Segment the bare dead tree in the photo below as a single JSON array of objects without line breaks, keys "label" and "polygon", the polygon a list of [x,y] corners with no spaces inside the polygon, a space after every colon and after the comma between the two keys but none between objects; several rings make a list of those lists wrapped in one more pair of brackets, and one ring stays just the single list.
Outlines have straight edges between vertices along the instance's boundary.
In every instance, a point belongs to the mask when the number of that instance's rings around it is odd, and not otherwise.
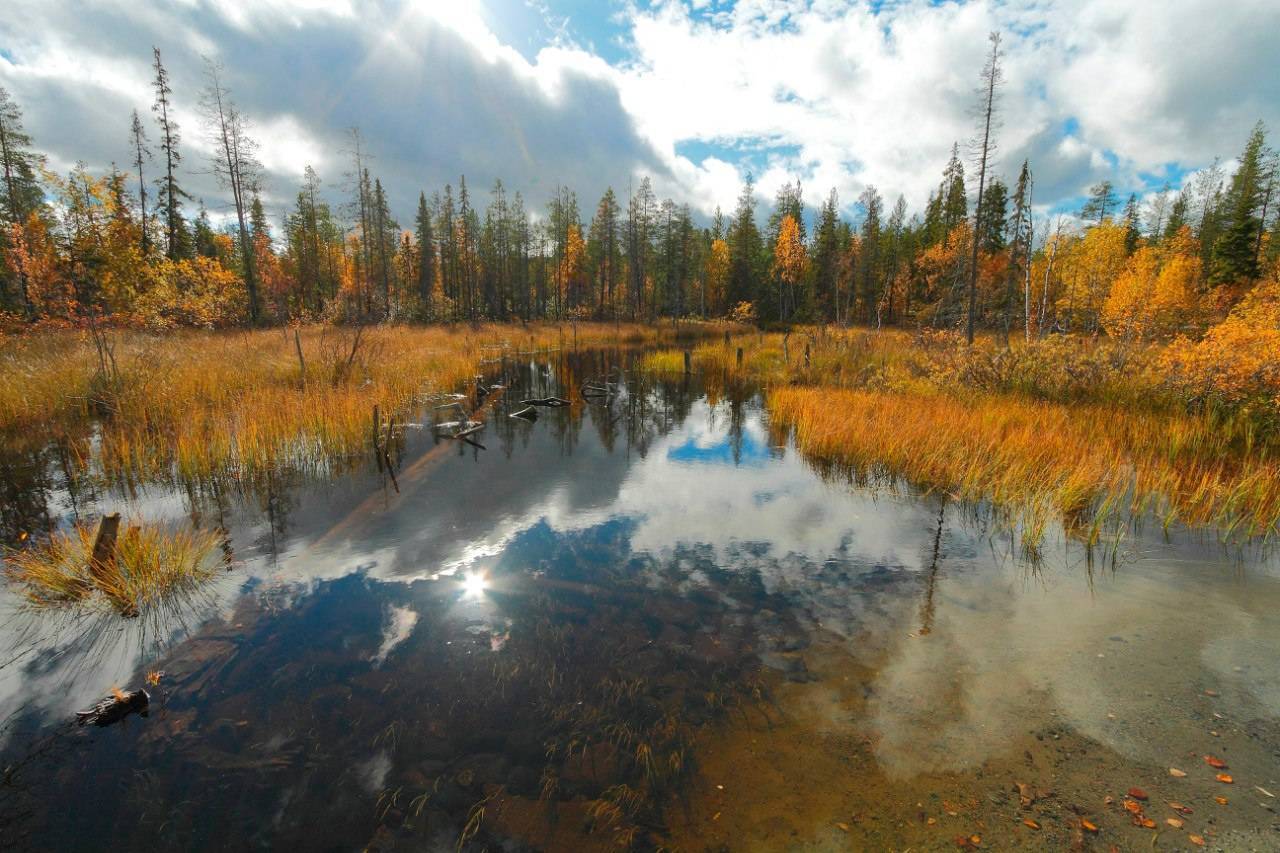
[{"label": "bare dead tree", "polygon": [[975,154],[978,164],[978,190],[974,216],[968,290],[967,330],[966,337],[969,344],[973,344],[975,333],[976,296],[978,270],[979,235],[984,213],[983,202],[988,165],[995,148],[993,136],[996,116],[996,90],[1003,80],[1000,49],[1001,37],[998,32],[992,32],[989,36],[991,48],[981,76],[982,81],[980,109],[979,114],[982,125],[981,143],[977,144]]},{"label": "bare dead tree", "polygon": [[248,134],[247,123],[231,99],[230,92],[223,82],[221,64],[206,58],[206,88],[202,94],[201,105],[209,134],[216,151],[213,161],[213,171],[220,184],[231,191],[237,220],[238,240],[249,303],[251,322],[256,324],[259,316],[259,298],[253,242],[248,226],[247,217],[250,196],[256,187],[259,167],[254,155],[257,145]]}]

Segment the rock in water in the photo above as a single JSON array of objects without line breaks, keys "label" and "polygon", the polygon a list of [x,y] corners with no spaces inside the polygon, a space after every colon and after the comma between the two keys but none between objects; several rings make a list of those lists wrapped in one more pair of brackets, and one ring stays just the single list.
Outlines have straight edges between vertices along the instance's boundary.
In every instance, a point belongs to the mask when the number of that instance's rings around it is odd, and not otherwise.
[{"label": "rock in water", "polygon": [[143,716],[147,716],[150,699],[149,695],[143,688],[133,691],[117,691],[86,710],[76,712],[78,725],[92,724],[98,726],[106,726],[116,723],[135,712]]}]

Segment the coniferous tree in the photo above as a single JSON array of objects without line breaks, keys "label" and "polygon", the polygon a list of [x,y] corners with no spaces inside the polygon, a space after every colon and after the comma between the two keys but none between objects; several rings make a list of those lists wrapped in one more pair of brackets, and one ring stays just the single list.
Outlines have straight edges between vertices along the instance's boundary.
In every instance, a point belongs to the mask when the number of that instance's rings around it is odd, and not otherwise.
[{"label": "coniferous tree", "polygon": [[1100,224],[1113,212],[1118,203],[1111,181],[1104,180],[1091,187],[1089,193],[1089,197],[1081,211],[1081,218],[1087,221],[1093,221]]},{"label": "coniferous tree", "polygon": [[1188,189],[1184,188],[1174,199],[1170,206],[1168,216],[1162,234],[1162,239],[1166,241],[1177,235],[1180,230],[1189,224],[1190,198]]},{"label": "coniferous tree", "polygon": [[863,219],[860,231],[860,251],[858,260],[859,274],[859,299],[864,321],[868,323],[879,323],[880,295],[882,209],[884,204],[878,191],[874,186],[868,186],[858,200],[863,210]]},{"label": "coniferous tree", "polygon": [[163,224],[165,236],[165,254],[171,260],[189,257],[191,253],[191,240],[182,211],[183,200],[191,198],[180,186],[177,179],[177,170],[181,162],[179,129],[170,100],[172,92],[167,71],[163,66],[159,48],[153,47],[153,66],[155,73],[153,84],[155,95],[152,109],[156,116],[161,134],[160,146],[165,162],[165,172],[157,181],[157,213]]},{"label": "coniferous tree", "polygon": [[1262,217],[1263,195],[1267,179],[1265,174],[1267,155],[1265,144],[1265,127],[1260,121],[1253,129],[1220,207],[1221,219],[1218,236],[1213,246],[1209,275],[1211,283],[1251,282],[1258,277],[1258,242],[1264,226]]},{"label": "coniferous tree", "polygon": [[994,32],[989,35],[991,51],[982,73],[982,78],[985,91],[984,97],[982,142],[978,150],[979,175],[969,274],[967,325],[967,342],[973,344],[975,334],[979,239],[981,231],[981,214],[984,204],[985,181],[989,159],[994,149],[993,131],[995,123],[996,102],[995,98],[997,88],[1002,81],[1000,41],[1000,34]]},{"label": "coniferous tree", "polygon": [[1139,209],[1136,194],[1131,193],[1125,205],[1123,219],[1125,230],[1125,245],[1127,254],[1131,254],[1136,250],[1141,234]]},{"label": "coniferous tree", "polygon": [[1006,231],[1008,223],[1008,191],[1006,185],[998,178],[994,178],[987,189],[983,202],[983,209],[980,216],[979,244],[982,251],[993,254],[1003,251],[1006,244]]},{"label": "coniferous tree", "polygon": [[940,206],[939,224],[941,232],[937,239],[945,243],[949,238],[953,229],[968,218],[968,205],[966,192],[964,167],[959,157],[958,142],[953,147],[950,159],[944,171],[944,176],[938,195]]},{"label": "coniferous tree", "polygon": [[195,253],[200,257],[218,258],[218,250],[213,229],[204,203],[201,199],[198,203],[198,210],[193,229],[193,245]]},{"label": "coniferous tree", "polygon": [[[0,187],[0,226],[0,253],[9,248],[10,229],[24,229],[29,216],[37,211],[43,203],[43,194],[36,176],[45,161],[43,157],[31,149],[31,138],[24,132],[21,110],[5,88],[0,85],[0,168],[4,182]],[[8,265],[0,265],[0,304],[7,303],[17,305],[29,316],[33,310],[26,273],[20,270],[13,277],[15,286],[11,286]]]},{"label": "coniferous tree", "polygon": [[417,262],[417,291],[422,307],[422,314],[425,319],[430,319],[432,307],[431,300],[435,277],[435,244],[432,226],[432,217],[424,191],[420,195],[415,224],[416,228]]},{"label": "coniferous tree", "polygon": [[729,231],[728,244],[730,252],[730,267],[727,288],[727,306],[731,312],[739,303],[753,303],[757,297],[756,288],[763,247],[763,241],[755,219],[754,178],[748,172]]},{"label": "coniferous tree", "polygon": [[151,160],[153,156],[147,144],[146,132],[136,108],[132,114],[130,136],[130,143],[133,155],[133,162],[138,182],[139,222],[140,246],[141,255],[145,258],[150,254],[150,221],[147,209],[147,193],[144,169],[145,164]]},{"label": "coniferous tree", "polygon": [[820,319],[835,319],[837,315],[838,280],[841,248],[839,237],[839,213],[837,192],[833,187],[820,211],[814,237],[812,271],[816,305]]}]

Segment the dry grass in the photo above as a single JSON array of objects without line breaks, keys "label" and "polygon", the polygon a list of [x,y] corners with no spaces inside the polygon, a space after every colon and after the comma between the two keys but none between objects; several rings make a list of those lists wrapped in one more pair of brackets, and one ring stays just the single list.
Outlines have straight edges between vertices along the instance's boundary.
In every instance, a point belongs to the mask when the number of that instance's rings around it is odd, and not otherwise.
[{"label": "dry grass", "polygon": [[[678,332],[669,326],[568,323],[562,325],[338,328],[317,326],[300,329],[303,371],[291,329],[209,332],[185,331],[159,336],[126,330],[105,333],[115,367],[106,371],[90,333],[58,332],[0,340],[0,433],[10,442],[47,442],[60,431],[100,423],[99,461],[107,475],[152,476],[174,471],[187,478],[222,472],[243,477],[279,464],[307,466],[357,451],[370,440],[372,407],[378,405],[384,417],[405,412],[433,393],[454,390],[503,354],[511,356],[537,348],[671,342]],[[719,334],[719,326],[682,324],[679,336]]]},{"label": "dry grass", "polygon": [[[1273,442],[1259,436],[1250,420],[1189,409],[1165,390],[1153,369],[1159,352],[1121,348],[1106,342],[1057,338],[1031,346],[1017,342],[1007,351],[988,338],[971,350],[947,338],[889,331],[802,329],[791,334],[784,349],[782,334],[750,335],[702,344],[692,349],[694,367],[713,388],[724,381],[753,380],[766,385],[768,409],[776,426],[794,430],[799,449],[822,468],[841,467],[860,477],[900,479],[970,501],[990,501],[1013,519],[1034,542],[1050,520],[1061,520],[1080,534],[1095,539],[1104,524],[1154,513],[1164,523],[1216,526],[1229,537],[1271,536],[1280,524],[1280,470]],[[660,373],[683,371],[683,352],[669,350],[648,355],[644,366]]]},{"label": "dry grass", "polygon": [[115,561],[90,567],[97,526],[79,525],[70,531],[54,533],[49,540],[9,553],[4,560],[4,577],[32,609],[42,610],[75,607],[93,608],[104,606],[120,614],[137,615],[178,595],[193,592],[216,573],[215,555],[221,540],[214,531],[172,530],[155,526],[131,528],[119,537]]}]

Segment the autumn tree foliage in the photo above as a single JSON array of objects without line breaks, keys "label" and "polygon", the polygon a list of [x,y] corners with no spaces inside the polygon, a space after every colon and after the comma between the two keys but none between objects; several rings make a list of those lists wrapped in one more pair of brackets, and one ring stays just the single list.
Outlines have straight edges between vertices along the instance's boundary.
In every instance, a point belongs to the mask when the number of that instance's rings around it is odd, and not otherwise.
[{"label": "autumn tree foliage", "polygon": [[1127,259],[1124,269],[1115,278],[1103,307],[1102,323],[1108,333],[1123,340],[1143,342],[1166,338],[1188,331],[1199,306],[1198,291],[1201,285],[1201,262],[1198,246],[1185,226],[1173,240],[1162,246],[1143,246]]},{"label": "autumn tree foliage", "polygon": [[[966,331],[970,322],[1010,346],[1054,336],[1105,336],[1139,346],[1176,339],[1177,376],[1203,378],[1228,345],[1267,346],[1265,320],[1280,244],[1277,196],[1280,171],[1262,125],[1255,127],[1231,170],[1214,163],[1180,187],[1149,194],[1102,179],[1089,190],[1082,210],[1044,219],[1033,203],[1032,163],[1003,176],[995,159],[972,158],[969,176],[956,144],[925,207],[916,214],[903,198],[864,185],[854,198],[808,194],[797,179],[782,183],[770,204],[747,174],[733,210],[708,215],[657,193],[648,177],[627,178],[625,194],[607,187],[594,206],[582,210],[574,189],[561,185],[538,207],[496,179],[486,194],[475,193],[465,175],[437,190],[389,185],[359,130],[352,132],[346,173],[324,175],[303,163],[294,185],[267,187],[246,122],[213,65],[202,101],[215,172],[230,199],[194,200],[183,188],[188,173],[176,117],[190,103],[191,93],[176,91],[157,50],[153,55],[153,104],[138,104],[118,158],[132,170],[76,168],[52,175],[25,129],[20,106],[0,88],[0,308],[11,322],[96,318],[156,328],[329,320],[338,322],[607,319],[653,321],[661,317],[736,317],[763,323],[840,323]],[[985,76],[984,105],[993,107],[998,66]],[[1241,379],[1212,389],[1227,400]],[[397,210],[403,197],[417,204]]]}]

